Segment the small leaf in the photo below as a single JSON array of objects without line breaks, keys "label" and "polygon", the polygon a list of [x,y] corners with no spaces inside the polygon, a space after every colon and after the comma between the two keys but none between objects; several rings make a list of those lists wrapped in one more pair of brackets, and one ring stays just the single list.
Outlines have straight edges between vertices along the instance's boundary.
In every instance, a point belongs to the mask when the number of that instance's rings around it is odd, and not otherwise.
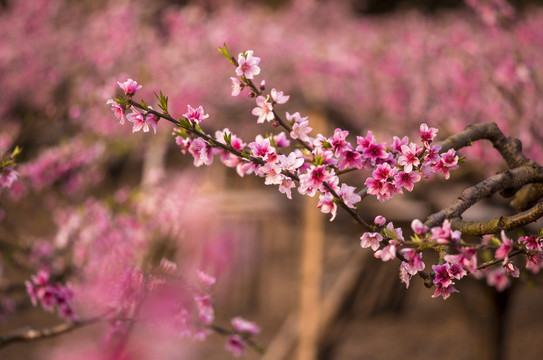
[{"label": "small leaf", "polygon": [[244,151],[246,150],[242,150],[241,153],[242,157],[247,158],[245,159],[251,160],[251,157]]},{"label": "small leaf", "polygon": [[22,148],[21,148],[18,146],[16,146],[11,155],[11,158],[15,158],[17,156],[22,152]]},{"label": "small leaf", "polygon": [[117,97],[119,98],[114,98],[114,102],[115,100],[118,104],[126,106],[130,105],[130,104],[126,98],[122,97]]},{"label": "small leaf", "polygon": [[147,111],[149,110],[148,106],[147,105],[143,99],[142,99],[140,103],[143,109]]},{"label": "small leaf", "polygon": [[178,120],[179,124],[182,128],[187,129],[191,128],[190,124],[187,120],[183,118],[179,118]]},{"label": "small leaf", "polygon": [[225,42],[223,46],[223,48],[219,47],[218,50],[228,61],[234,65],[238,65],[234,58],[231,56],[226,44]]},{"label": "small leaf", "polygon": [[204,132],[200,126],[198,125],[200,124],[194,123],[194,129],[202,133],[204,133]]},{"label": "small leaf", "polygon": [[231,145],[231,133],[229,133],[225,132],[223,136],[223,138],[226,144]]}]

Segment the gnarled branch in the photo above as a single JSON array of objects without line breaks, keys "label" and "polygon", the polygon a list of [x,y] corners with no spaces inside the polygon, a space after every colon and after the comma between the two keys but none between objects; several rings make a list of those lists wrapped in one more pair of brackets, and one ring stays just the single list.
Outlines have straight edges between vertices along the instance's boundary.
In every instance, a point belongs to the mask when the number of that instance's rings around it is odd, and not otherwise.
[{"label": "gnarled branch", "polygon": [[471,146],[473,142],[484,139],[489,140],[502,157],[506,162],[509,168],[514,168],[533,163],[533,161],[525,157],[522,152],[522,146],[519,140],[511,137],[507,138],[495,123],[481,123],[467,126],[464,131],[451,136],[438,144],[442,147],[441,151],[445,152],[452,148],[458,150],[464,147]]},{"label": "gnarled branch", "polygon": [[543,216],[543,201],[537,203],[534,207],[524,212],[507,217],[503,216],[486,221],[464,221],[459,218],[452,219],[451,221],[452,229],[459,230],[464,234],[469,235],[474,235],[478,236],[488,234],[497,234],[502,230],[506,231],[526,225],[536,221]]},{"label": "gnarled branch", "polygon": [[526,184],[543,182],[543,168],[534,163],[532,166],[524,166],[509,170],[490,177],[475,185],[464,190],[460,195],[457,200],[453,202],[450,206],[438,212],[431,215],[426,222],[425,225],[429,227],[436,226],[444,220],[461,216],[461,214],[481,199],[487,198],[498,192],[508,188],[519,188]]}]

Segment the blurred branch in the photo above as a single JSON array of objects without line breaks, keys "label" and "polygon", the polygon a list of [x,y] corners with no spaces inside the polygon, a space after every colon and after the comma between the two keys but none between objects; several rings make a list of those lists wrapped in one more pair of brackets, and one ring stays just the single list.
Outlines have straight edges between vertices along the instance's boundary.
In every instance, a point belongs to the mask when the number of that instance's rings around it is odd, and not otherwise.
[{"label": "blurred branch", "polygon": [[102,320],[100,317],[84,320],[60,324],[50,328],[40,329],[35,329],[27,327],[13,333],[1,336],[0,337],[0,349],[10,344],[20,342],[39,340],[53,337],[70,332],[76,329],[96,323]]}]

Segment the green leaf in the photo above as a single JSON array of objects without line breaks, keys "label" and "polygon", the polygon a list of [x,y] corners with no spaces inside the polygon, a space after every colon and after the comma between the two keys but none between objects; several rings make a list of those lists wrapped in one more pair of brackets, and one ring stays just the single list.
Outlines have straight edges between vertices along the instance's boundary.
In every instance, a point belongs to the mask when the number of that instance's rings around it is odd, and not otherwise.
[{"label": "green leaf", "polygon": [[277,147],[273,134],[270,134],[267,136],[270,141],[270,145],[275,148],[277,148]]},{"label": "green leaf", "polygon": [[324,160],[324,159],[320,154],[316,156],[315,155],[314,161],[315,162],[313,162],[315,166],[318,166],[323,164]]},{"label": "green leaf", "polygon": [[160,89],[160,94],[157,94],[155,91],[154,94],[157,99],[159,103],[159,107],[163,112],[164,114],[168,114],[168,97],[167,97],[163,94],[161,90]]},{"label": "green leaf", "polygon": [[225,132],[223,136],[224,140],[227,143],[225,144],[231,145],[231,133],[229,133]]},{"label": "green leaf", "polygon": [[189,136],[184,128],[177,127],[179,128],[174,128],[173,133],[173,135],[182,136],[180,137],[186,138]]},{"label": "green leaf", "polygon": [[144,110],[148,111],[149,109],[147,105],[143,99],[142,99],[140,103],[140,104]]},{"label": "green leaf", "polygon": [[183,118],[179,118],[178,121],[181,127],[185,129],[187,129],[191,128],[190,124],[187,120]]},{"label": "green leaf", "polygon": [[21,148],[18,146],[16,146],[11,155],[11,158],[15,158],[17,156],[22,152],[22,148]]},{"label": "green leaf", "polygon": [[237,64],[235,60],[231,55],[227,47],[226,43],[224,43],[223,48],[219,47],[218,50],[230,63],[237,66]]},{"label": "green leaf", "polygon": [[200,124],[194,123],[194,129],[202,133],[204,133],[204,132],[200,126],[198,125]]},{"label": "green leaf", "polygon": [[322,142],[322,147],[326,148],[324,149],[328,149],[332,148],[332,146],[329,142],[325,140],[325,141]]},{"label": "green leaf", "polygon": [[422,244],[418,245],[418,248],[421,250],[425,250],[433,248],[429,245],[424,243],[420,243]]},{"label": "green leaf", "polygon": [[244,151],[246,150],[242,150],[241,153],[242,157],[247,158],[245,159],[251,160],[251,157]]},{"label": "green leaf", "polygon": [[115,101],[119,104],[121,105],[128,106],[130,105],[129,101],[126,98],[122,97],[117,97],[119,98],[114,98],[114,102]]},{"label": "green leaf", "polygon": [[499,245],[497,246],[501,245],[501,241],[497,238],[496,237],[492,237],[491,239],[491,243],[495,245]]}]

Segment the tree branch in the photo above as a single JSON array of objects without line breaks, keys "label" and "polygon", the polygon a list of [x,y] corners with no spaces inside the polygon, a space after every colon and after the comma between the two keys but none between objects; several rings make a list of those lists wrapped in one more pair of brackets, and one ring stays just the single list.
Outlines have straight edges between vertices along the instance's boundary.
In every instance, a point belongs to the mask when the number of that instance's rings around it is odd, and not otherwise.
[{"label": "tree branch", "polygon": [[96,323],[103,319],[97,317],[84,320],[60,324],[50,328],[40,329],[35,329],[27,327],[15,332],[11,334],[0,336],[0,349],[10,344],[20,342],[37,340],[49,338],[73,331],[73,330]]},{"label": "tree branch", "polygon": [[456,150],[472,145],[473,142],[484,139],[489,140],[502,157],[506,162],[509,168],[515,168],[532,163],[533,161],[525,157],[522,153],[522,143],[516,138],[506,137],[495,123],[480,123],[467,126],[464,131],[451,136],[438,144],[442,147],[441,151],[445,152],[452,148]]},{"label": "tree branch", "polygon": [[450,206],[438,212],[431,215],[425,223],[425,226],[432,227],[437,225],[447,218],[458,218],[465,211],[481,199],[487,198],[500,191],[509,188],[519,188],[526,184],[539,182],[543,182],[543,168],[532,162],[531,166],[523,166],[503,172],[488,178],[477,184],[464,190],[460,195],[457,200],[453,202]]},{"label": "tree branch", "polygon": [[453,229],[459,230],[466,235],[474,235],[478,236],[488,234],[497,234],[502,230],[506,231],[526,225],[536,221],[543,216],[543,201],[536,203],[536,205],[528,210],[512,216],[506,217],[500,217],[487,221],[464,221],[459,218],[452,219],[451,222]]}]

